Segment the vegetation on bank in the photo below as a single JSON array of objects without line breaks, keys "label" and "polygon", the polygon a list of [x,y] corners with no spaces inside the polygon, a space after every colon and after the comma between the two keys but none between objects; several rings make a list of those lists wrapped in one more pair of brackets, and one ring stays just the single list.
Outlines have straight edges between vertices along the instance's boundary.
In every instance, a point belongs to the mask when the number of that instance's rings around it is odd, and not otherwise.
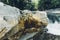
[{"label": "vegetation on bank", "polygon": [[9,5],[14,6],[22,10],[26,9],[31,10],[46,10],[51,9],[60,8],[60,0],[0,0],[2,2]]}]

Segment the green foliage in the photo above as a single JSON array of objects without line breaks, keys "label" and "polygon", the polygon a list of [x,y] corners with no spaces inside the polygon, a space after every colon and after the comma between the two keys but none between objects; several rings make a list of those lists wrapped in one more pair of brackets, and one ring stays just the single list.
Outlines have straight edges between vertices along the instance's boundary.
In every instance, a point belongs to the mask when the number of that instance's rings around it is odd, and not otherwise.
[{"label": "green foliage", "polygon": [[[38,0],[36,3],[38,4],[32,3],[32,0],[0,0],[0,1],[5,3],[6,4],[17,7],[18,8],[22,10],[26,9],[30,10],[45,10],[57,8],[60,8],[60,0]],[[36,8],[37,8],[38,9],[36,9]]]},{"label": "green foliage", "polygon": [[60,0],[40,0],[39,3],[39,10],[45,10],[57,8],[60,8]]}]

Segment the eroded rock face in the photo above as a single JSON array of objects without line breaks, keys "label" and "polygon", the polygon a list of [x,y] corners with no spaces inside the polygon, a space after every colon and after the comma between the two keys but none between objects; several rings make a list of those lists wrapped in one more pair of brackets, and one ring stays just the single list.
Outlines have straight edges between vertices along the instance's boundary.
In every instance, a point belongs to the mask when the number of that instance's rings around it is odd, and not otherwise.
[{"label": "eroded rock face", "polygon": [[18,40],[24,33],[28,33],[37,32],[43,27],[44,27],[48,24],[48,20],[46,14],[47,16],[46,12],[42,11],[36,11],[24,10],[20,11],[18,8],[12,7],[8,5],[1,3],[0,4],[3,4],[1,5],[0,6],[0,39],[3,40],[8,40],[6,39],[13,40]]},{"label": "eroded rock face", "polygon": [[[35,29],[37,28],[40,28],[42,25],[45,26],[48,24],[48,19],[46,15],[47,15],[45,11],[34,11],[24,10],[23,9],[22,14],[23,12],[22,17],[24,21],[24,25],[26,29],[27,27],[27,30],[31,28],[32,29],[36,31]],[[38,30],[39,30],[40,29],[38,29]],[[31,32],[31,31],[30,30],[30,32]]]},{"label": "eroded rock face", "polygon": [[18,8],[12,7],[3,3],[0,2],[0,40],[4,35],[5,37],[5,34],[11,30],[14,26],[18,24],[18,18],[20,14],[19,10],[20,11]]}]

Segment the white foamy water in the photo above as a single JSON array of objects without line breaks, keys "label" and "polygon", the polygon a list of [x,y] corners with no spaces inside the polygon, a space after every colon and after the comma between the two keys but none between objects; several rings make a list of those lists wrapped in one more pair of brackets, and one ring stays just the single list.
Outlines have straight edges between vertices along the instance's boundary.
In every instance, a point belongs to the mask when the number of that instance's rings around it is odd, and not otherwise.
[{"label": "white foamy water", "polygon": [[55,23],[49,23],[46,28],[49,30],[46,32],[54,35],[60,35],[60,22],[59,24],[56,20]]}]

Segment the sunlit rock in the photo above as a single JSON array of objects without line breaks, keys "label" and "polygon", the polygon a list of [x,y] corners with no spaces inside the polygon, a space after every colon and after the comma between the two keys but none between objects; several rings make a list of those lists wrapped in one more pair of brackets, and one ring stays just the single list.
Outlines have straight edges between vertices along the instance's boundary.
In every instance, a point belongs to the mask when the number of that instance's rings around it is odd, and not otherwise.
[{"label": "sunlit rock", "polygon": [[35,11],[25,10],[21,10],[21,12],[18,8],[12,7],[10,6],[5,4],[5,6],[3,2],[0,6],[0,38],[1,40],[5,39],[6,40],[6,39],[13,40],[17,40],[24,34],[29,33],[38,32],[40,29],[45,27],[48,23],[47,15],[45,11]]},{"label": "sunlit rock", "polygon": [[44,11],[34,11],[24,10],[22,16],[22,17],[24,20],[25,24],[24,25],[26,29],[27,32],[34,32],[35,30],[35,32],[39,30],[39,27],[40,29],[43,25],[45,27],[48,23],[47,13]]}]

